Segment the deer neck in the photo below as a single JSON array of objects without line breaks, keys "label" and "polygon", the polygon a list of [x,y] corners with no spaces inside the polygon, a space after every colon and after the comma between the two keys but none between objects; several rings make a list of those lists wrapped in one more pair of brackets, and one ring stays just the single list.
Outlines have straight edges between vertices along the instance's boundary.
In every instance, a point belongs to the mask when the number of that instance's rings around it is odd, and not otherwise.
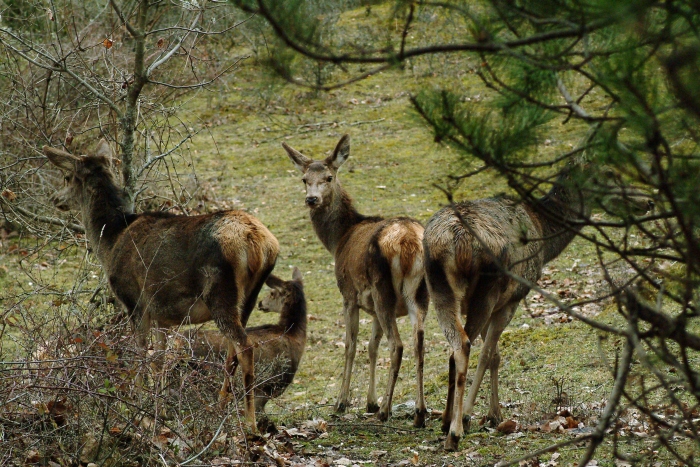
[{"label": "deer neck", "polygon": [[106,258],[107,253],[111,251],[119,235],[128,226],[127,216],[131,214],[128,204],[122,190],[111,181],[107,180],[98,180],[86,185],[84,192],[85,201],[82,207],[83,222],[86,230],[86,235],[94,252],[101,260]]},{"label": "deer neck", "polygon": [[294,290],[294,295],[288,304],[286,304],[280,318],[279,324],[289,333],[293,335],[306,333],[307,317],[307,310],[305,298],[302,289]]},{"label": "deer neck", "polygon": [[537,202],[536,210],[542,230],[544,259],[545,263],[554,259],[569,245],[581,227],[580,221],[587,217],[590,212],[580,192],[574,188],[568,188],[558,183],[547,194]]},{"label": "deer neck", "polygon": [[315,232],[325,247],[335,256],[338,245],[343,237],[357,224],[366,218],[355,210],[352,199],[348,193],[340,187],[334,194],[330,205],[320,207],[311,211],[310,215]]}]

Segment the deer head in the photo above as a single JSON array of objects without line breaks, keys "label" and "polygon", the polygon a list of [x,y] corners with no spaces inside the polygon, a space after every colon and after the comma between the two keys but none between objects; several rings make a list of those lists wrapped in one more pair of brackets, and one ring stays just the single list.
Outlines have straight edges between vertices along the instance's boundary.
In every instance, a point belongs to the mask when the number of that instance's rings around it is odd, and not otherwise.
[{"label": "deer head", "polygon": [[285,143],[282,144],[292,162],[303,174],[302,180],[306,188],[306,204],[309,208],[314,209],[331,205],[334,196],[340,192],[340,185],[336,177],[339,168],[348,159],[350,150],[349,135],[346,134],[341,138],[332,154],[323,161],[316,161],[302,154]]},{"label": "deer head", "polygon": [[112,169],[121,162],[115,158],[106,140],[101,139],[98,144],[94,155],[82,156],[75,156],[64,151],[46,146],[43,147],[43,151],[51,163],[55,165],[65,173],[65,187],[52,195],[51,200],[58,209],[63,210],[77,209],[83,205],[86,199],[86,181],[91,177],[106,178],[114,184],[114,176]]},{"label": "deer head", "polygon": [[303,287],[303,278],[301,273],[297,267],[293,268],[292,281],[287,282],[276,276],[271,274],[266,281],[266,285],[272,289],[259,303],[259,309],[264,312],[270,312],[281,313],[292,298],[293,290],[293,282]]}]

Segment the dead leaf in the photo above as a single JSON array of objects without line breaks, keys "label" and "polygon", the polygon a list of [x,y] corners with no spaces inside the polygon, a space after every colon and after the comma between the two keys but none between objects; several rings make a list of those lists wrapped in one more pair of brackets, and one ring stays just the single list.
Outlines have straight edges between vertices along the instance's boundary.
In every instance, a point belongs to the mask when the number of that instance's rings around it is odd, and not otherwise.
[{"label": "dead leaf", "polygon": [[106,49],[110,49],[113,45],[113,41],[111,39],[107,38],[105,38],[103,42],[103,44]]},{"label": "dead leaf", "polygon": [[507,420],[502,422],[497,426],[497,431],[498,431],[505,434],[510,434],[515,432],[517,428],[517,424],[515,421],[511,420]]},{"label": "dead leaf", "polygon": [[3,197],[9,201],[14,201],[17,197],[17,195],[15,193],[8,189],[6,189],[1,192],[2,197]]},{"label": "dead leaf", "polygon": [[47,14],[49,21],[54,21],[54,16],[53,11],[49,8],[47,8]]},{"label": "dead leaf", "polygon": [[165,43],[165,40],[163,38],[159,38],[157,42],[157,47],[159,48],[163,48]]}]

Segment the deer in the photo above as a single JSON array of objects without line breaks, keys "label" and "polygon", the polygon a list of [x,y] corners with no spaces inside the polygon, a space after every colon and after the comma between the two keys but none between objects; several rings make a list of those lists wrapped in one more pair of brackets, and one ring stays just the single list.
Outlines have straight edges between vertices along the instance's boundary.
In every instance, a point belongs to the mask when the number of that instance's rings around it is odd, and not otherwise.
[{"label": "deer", "polygon": [[[60,149],[44,146],[43,151],[49,161],[65,173],[66,186],[51,196],[54,205],[61,210],[80,210],[89,245],[105,272],[111,290],[128,314],[139,348],[146,349],[151,327],[170,327],[183,324],[197,324],[212,320],[226,337],[227,349],[224,380],[220,395],[224,404],[230,388],[230,376],[234,370],[234,360],[240,362],[246,394],[244,411],[247,424],[255,431],[253,347],[244,329],[262,287],[274,267],[279,251],[279,244],[276,238],[258,219],[243,211],[230,210],[195,216],[177,215],[165,212],[134,213],[129,207],[124,190],[118,186],[113,171],[116,161],[108,143],[103,138],[92,155],[75,156]],[[162,349],[165,343],[165,333],[158,332],[158,346]]]},{"label": "deer", "polygon": [[[369,385],[367,395],[367,413],[377,413],[379,420],[386,421],[390,414],[394,389],[402,361],[403,347],[396,319],[407,314],[412,322],[417,374],[417,394],[413,426],[424,427],[427,410],[423,390],[424,322],[430,300],[424,275],[422,238],[423,226],[416,220],[406,217],[386,219],[362,215],[355,208],[351,196],[343,189],[337,176],[339,169],[350,155],[350,140],[348,135],[343,135],[331,155],[324,160],[313,160],[285,143],[281,143],[293,164],[303,174],[302,180],[305,185],[305,201],[314,230],[321,242],[334,258],[337,284],[343,299],[343,311],[345,327],[345,355],[341,389],[335,408],[339,412],[344,412],[350,405],[349,392],[359,324],[359,309],[364,310],[373,317],[371,336],[368,347],[369,361]],[[376,367],[379,344],[385,334],[390,348],[390,370],[385,395],[379,407],[376,391]]]},{"label": "deer", "polygon": [[[246,328],[248,338],[253,347],[255,368],[269,368],[270,377],[256,382],[255,393],[255,409],[259,421],[264,415],[265,405],[272,399],[280,397],[293,380],[298,368],[305,349],[307,325],[307,307],[304,292],[303,276],[296,266],[292,274],[292,280],[286,281],[272,274],[267,278],[266,284],[272,290],[263,297],[258,306],[259,310],[268,313],[272,312],[280,315],[278,323]],[[223,334],[216,330],[200,330],[194,329],[184,335],[189,343],[192,356],[201,359],[214,358],[218,360],[224,357],[228,345]]]},{"label": "deer", "polygon": [[[570,178],[579,167],[573,165],[561,172],[548,193],[539,199],[526,199],[521,202],[505,196],[461,202],[438,210],[426,224],[424,239],[426,278],[440,326],[451,348],[448,377],[449,381],[446,408],[442,416],[442,430],[447,436],[444,446],[447,451],[456,451],[466,425],[467,431],[479,388],[486,370],[490,371],[491,388],[487,418],[496,424],[502,421],[498,393],[498,371],[500,363],[498,340],[513,317],[519,303],[530,292],[527,283],[534,283],[540,278],[544,264],[556,258],[574,238],[589,212],[578,189],[571,184]],[[472,341],[481,334],[483,345],[466,403],[463,407],[466,377]],[[518,282],[513,275],[526,280]]]}]

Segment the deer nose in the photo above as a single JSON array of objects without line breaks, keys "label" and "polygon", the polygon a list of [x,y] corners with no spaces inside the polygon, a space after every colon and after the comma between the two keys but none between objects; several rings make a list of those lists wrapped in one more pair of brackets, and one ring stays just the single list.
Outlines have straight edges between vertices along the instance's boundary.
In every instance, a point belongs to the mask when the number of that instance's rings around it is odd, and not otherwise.
[{"label": "deer nose", "polygon": [[306,203],[308,206],[312,206],[316,205],[318,201],[318,197],[314,196],[308,196],[310,197],[306,197]]}]

